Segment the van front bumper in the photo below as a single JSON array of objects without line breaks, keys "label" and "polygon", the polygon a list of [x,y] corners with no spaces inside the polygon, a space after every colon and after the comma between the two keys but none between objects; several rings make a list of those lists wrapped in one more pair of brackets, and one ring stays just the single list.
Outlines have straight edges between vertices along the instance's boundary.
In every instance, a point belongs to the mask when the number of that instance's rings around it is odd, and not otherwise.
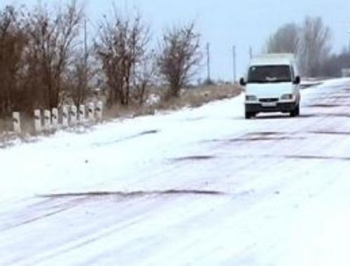
[{"label": "van front bumper", "polygon": [[286,113],[295,110],[297,103],[295,102],[276,102],[274,103],[267,104],[257,103],[245,103],[245,110],[247,113],[251,113],[270,112],[282,112]]}]

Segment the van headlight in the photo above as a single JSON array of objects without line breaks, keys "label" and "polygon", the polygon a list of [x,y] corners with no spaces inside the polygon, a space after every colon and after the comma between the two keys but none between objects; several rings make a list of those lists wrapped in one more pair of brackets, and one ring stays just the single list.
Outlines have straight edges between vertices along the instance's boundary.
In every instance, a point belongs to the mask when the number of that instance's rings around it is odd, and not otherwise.
[{"label": "van headlight", "polygon": [[258,100],[256,96],[252,95],[246,95],[246,101],[257,101]]},{"label": "van headlight", "polygon": [[282,94],[281,100],[293,100],[294,99],[294,95],[292,94],[284,94],[283,96]]}]

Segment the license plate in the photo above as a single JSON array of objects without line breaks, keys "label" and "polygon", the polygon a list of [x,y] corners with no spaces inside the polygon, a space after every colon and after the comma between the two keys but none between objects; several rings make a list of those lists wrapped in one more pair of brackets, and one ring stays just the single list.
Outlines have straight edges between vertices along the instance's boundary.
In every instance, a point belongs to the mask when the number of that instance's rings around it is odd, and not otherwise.
[{"label": "license plate", "polygon": [[270,102],[266,103],[262,103],[262,106],[265,107],[276,107],[277,105],[277,103],[275,102]]}]

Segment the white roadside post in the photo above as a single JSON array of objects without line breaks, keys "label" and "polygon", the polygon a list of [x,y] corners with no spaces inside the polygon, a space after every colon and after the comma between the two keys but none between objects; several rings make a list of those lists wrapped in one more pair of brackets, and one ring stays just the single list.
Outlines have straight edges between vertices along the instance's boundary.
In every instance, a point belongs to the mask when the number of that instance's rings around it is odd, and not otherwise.
[{"label": "white roadside post", "polygon": [[70,109],[70,125],[72,126],[76,126],[77,122],[77,107],[74,105],[72,105]]},{"label": "white roadside post", "polygon": [[66,105],[65,104],[62,108],[62,124],[63,128],[68,128],[69,126],[69,115],[68,106]]},{"label": "white roadside post", "polygon": [[20,133],[21,133],[20,115],[20,113],[18,112],[13,112],[13,128],[15,132],[19,134]]},{"label": "white roadside post", "polygon": [[50,131],[51,127],[51,111],[49,110],[44,110],[44,130],[46,131]]},{"label": "white roadside post", "polygon": [[99,122],[103,121],[102,120],[103,108],[103,103],[104,102],[100,101],[98,103],[97,101],[95,112],[96,110],[96,117]]},{"label": "white roadside post", "polygon": [[58,110],[57,108],[53,108],[52,111],[52,128],[55,130],[59,129],[58,128]]},{"label": "white roadside post", "polygon": [[85,117],[86,113],[85,109],[85,105],[81,104],[79,107],[79,122],[82,126],[85,122]]},{"label": "white roadside post", "polygon": [[35,131],[36,133],[40,133],[42,130],[42,124],[41,111],[38,109],[37,108],[34,112],[34,125]]},{"label": "white roadside post", "polygon": [[90,102],[88,105],[88,119],[90,123],[94,122],[95,118],[95,106],[93,102]]}]

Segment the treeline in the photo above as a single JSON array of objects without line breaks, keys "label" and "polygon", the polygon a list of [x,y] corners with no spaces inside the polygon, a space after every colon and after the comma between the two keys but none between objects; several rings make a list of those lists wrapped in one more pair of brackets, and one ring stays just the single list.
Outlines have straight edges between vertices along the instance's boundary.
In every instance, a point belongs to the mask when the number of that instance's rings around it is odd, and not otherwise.
[{"label": "treeline", "polygon": [[276,30],[268,39],[265,50],[270,53],[293,53],[297,55],[300,69],[303,76],[312,77],[337,77],[341,76],[341,69],[350,67],[350,50],[346,49],[339,53],[332,53],[331,36],[331,29],[326,25],[325,25],[321,17],[306,17],[303,22],[299,24],[295,23],[287,23]]},{"label": "treeline", "polygon": [[31,114],[35,108],[44,108],[48,109],[60,107],[67,98],[71,99],[77,105],[83,103],[91,94],[97,83],[105,89],[107,105],[111,106],[116,104],[127,105],[132,103],[143,104],[145,100],[148,87],[156,81],[168,87],[167,94],[170,98],[179,96],[180,89],[190,81],[201,61],[200,36],[196,31],[194,23],[174,26],[165,31],[157,43],[156,47],[152,47],[150,28],[138,12],[133,15],[125,16],[116,10],[108,17],[102,17],[98,24],[93,40],[84,40],[84,30],[86,26],[86,19],[83,8],[78,1],[73,0],[68,3],[60,6],[53,11],[50,7],[39,5],[32,8],[8,6],[0,10],[0,117],[8,116],[13,110],[26,112]]}]

